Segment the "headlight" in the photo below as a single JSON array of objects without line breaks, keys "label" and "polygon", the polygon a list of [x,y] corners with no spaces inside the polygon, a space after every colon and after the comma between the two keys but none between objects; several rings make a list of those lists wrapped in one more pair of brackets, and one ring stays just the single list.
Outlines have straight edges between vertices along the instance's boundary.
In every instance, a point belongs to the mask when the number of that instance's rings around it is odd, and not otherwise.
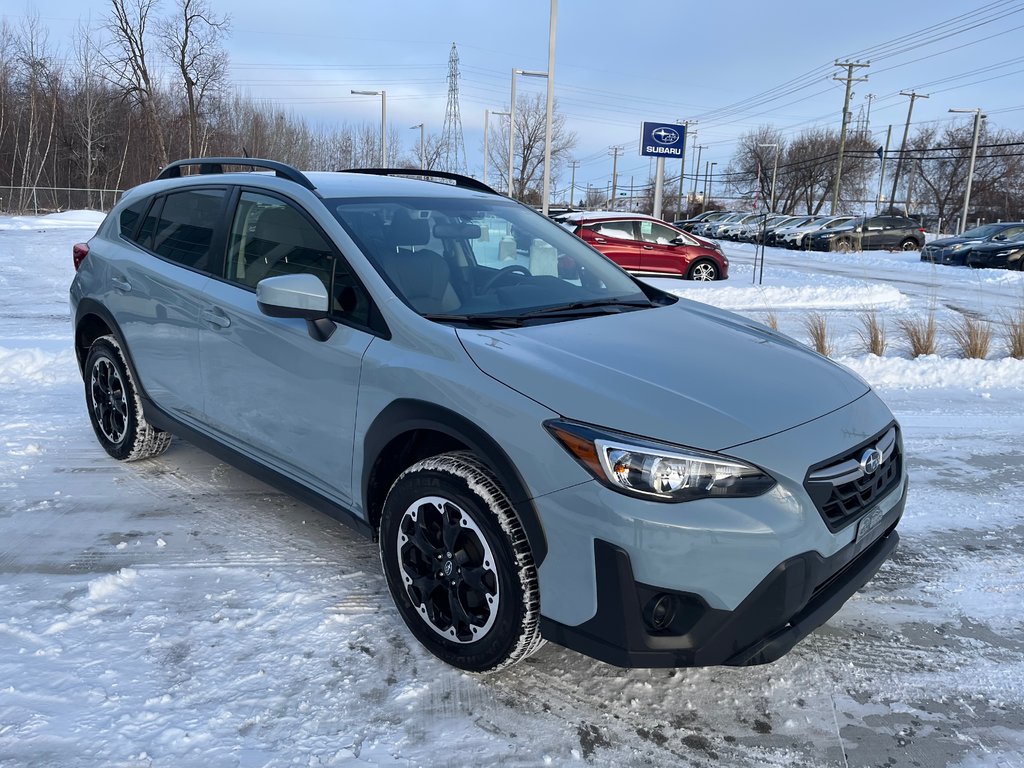
[{"label": "headlight", "polygon": [[687,448],[660,443],[563,420],[552,420],[544,424],[564,448],[601,483],[621,493],[658,501],[682,502],[705,498],[726,497],[751,497],[761,495],[776,485],[775,480],[756,467],[733,458]]}]

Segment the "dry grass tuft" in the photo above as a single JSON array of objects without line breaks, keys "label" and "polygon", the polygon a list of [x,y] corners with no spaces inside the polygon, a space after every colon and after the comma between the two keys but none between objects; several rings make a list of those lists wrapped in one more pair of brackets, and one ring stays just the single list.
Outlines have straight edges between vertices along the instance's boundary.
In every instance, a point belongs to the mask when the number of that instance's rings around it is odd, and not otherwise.
[{"label": "dry grass tuft", "polygon": [[962,314],[959,320],[952,322],[949,328],[950,335],[965,358],[984,359],[988,357],[994,333],[990,322]]},{"label": "dry grass tuft", "polygon": [[883,321],[875,310],[870,310],[861,316],[862,329],[858,333],[866,351],[879,357],[883,356],[887,347],[886,329]]},{"label": "dry grass tuft", "polygon": [[810,344],[815,351],[824,356],[831,357],[834,351],[834,347],[828,325],[827,317],[821,313],[813,312],[804,318],[803,324],[810,338]]},{"label": "dry grass tuft", "polygon": [[1015,313],[1007,312],[1002,317],[1004,329],[1004,338],[1009,356],[1016,359],[1024,359],[1024,307],[1019,307]]},{"label": "dry grass tuft", "polygon": [[910,348],[911,356],[915,358],[924,355],[931,355],[937,353],[937,334],[934,310],[931,310],[925,318],[903,318],[898,321],[898,326],[906,338]]},{"label": "dry grass tuft", "polygon": [[774,310],[769,309],[765,311],[762,320],[763,324],[773,330],[778,331],[778,317]]}]

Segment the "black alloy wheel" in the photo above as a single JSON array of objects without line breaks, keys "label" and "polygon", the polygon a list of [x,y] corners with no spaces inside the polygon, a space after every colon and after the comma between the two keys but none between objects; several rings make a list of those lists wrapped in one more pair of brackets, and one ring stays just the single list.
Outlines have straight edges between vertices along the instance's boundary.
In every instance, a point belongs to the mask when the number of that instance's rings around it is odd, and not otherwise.
[{"label": "black alloy wheel", "polygon": [[432,457],[414,464],[397,479],[387,497],[381,519],[380,553],[388,585],[402,618],[419,641],[435,655],[452,665],[473,672],[497,671],[531,655],[542,643],[539,631],[539,595],[535,568],[524,532],[502,488],[488,468],[469,453],[457,452]]},{"label": "black alloy wheel", "polygon": [[152,426],[145,418],[140,398],[120,346],[113,336],[104,336],[95,340],[91,346],[84,366],[86,403],[93,429],[100,444],[112,458],[124,461],[134,461],[154,457],[164,452],[170,444],[171,435]]}]

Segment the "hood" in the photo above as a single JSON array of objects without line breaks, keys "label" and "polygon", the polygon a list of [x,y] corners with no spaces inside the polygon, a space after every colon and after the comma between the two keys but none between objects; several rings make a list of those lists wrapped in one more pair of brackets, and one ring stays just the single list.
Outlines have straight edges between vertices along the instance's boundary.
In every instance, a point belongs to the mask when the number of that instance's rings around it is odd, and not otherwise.
[{"label": "hood", "polygon": [[671,306],[521,328],[496,330],[458,329],[458,337],[480,370],[569,419],[691,447],[719,450],[777,433],[814,419],[846,405],[869,391],[869,387],[852,373],[794,341],[743,318],[694,302],[683,300]]},{"label": "hood", "polygon": [[1014,251],[1024,248],[1024,240],[1004,240],[1002,241],[989,241],[983,242],[975,246],[972,250],[975,253],[995,253],[1003,251]]}]

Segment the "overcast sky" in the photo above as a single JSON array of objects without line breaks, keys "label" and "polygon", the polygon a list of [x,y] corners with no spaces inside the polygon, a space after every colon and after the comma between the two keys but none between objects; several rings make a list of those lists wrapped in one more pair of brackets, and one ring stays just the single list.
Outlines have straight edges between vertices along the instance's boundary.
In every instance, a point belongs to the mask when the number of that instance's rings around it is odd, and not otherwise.
[{"label": "overcast sky", "polygon": [[[855,117],[870,104],[870,126],[879,144],[884,143],[887,125],[894,124],[893,142],[900,138],[909,100],[898,93],[912,89],[932,96],[914,104],[914,123],[970,119],[969,115],[950,115],[947,109],[983,107],[993,128],[1024,128],[1024,61],[1019,44],[1024,23],[1024,1],[966,2],[947,0],[862,0],[856,4],[795,1],[772,7],[762,2],[707,3],[668,1],[561,0],[558,11],[555,93],[561,110],[578,136],[576,185],[607,185],[611,174],[610,146],[623,146],[619,162],[620,184],[647,181],[651,164],[638,156],[639,122],[695,119],[703,162],[714,160],[723,171],[741,134],[768,123],[792,135],[813,124],[839,125],[844,86],[830,78],[846,72],[834,66],[835,59],[872,62],[855,73],[869,81],[855,84],[852,108]],[[482,166],[482,128],[485,109],[507,110],[511,69],[546,70],[550,0],[449,0],[372,2],[343,0],[210,0],[215,10],[233,18],[227,43],[235,86],[256,96],[270,98],[317,123],[380,121],[380,98],[350,95],[350,89],[387,90],[389,123],[411,150],[419,132],[407,128],[424,121],[428,131],[441,131],[445,113],[449,51],[454,41],[461,61],[460,104],[470,171],[479,176]],[[65,47],[78,19],[98,21],[109,13],[109,0],[3,0],[3,15],[16,24],[35,11],[49,28],[52,47]],[[518,78],[518,92],[543,92],[544,79]]]}]

